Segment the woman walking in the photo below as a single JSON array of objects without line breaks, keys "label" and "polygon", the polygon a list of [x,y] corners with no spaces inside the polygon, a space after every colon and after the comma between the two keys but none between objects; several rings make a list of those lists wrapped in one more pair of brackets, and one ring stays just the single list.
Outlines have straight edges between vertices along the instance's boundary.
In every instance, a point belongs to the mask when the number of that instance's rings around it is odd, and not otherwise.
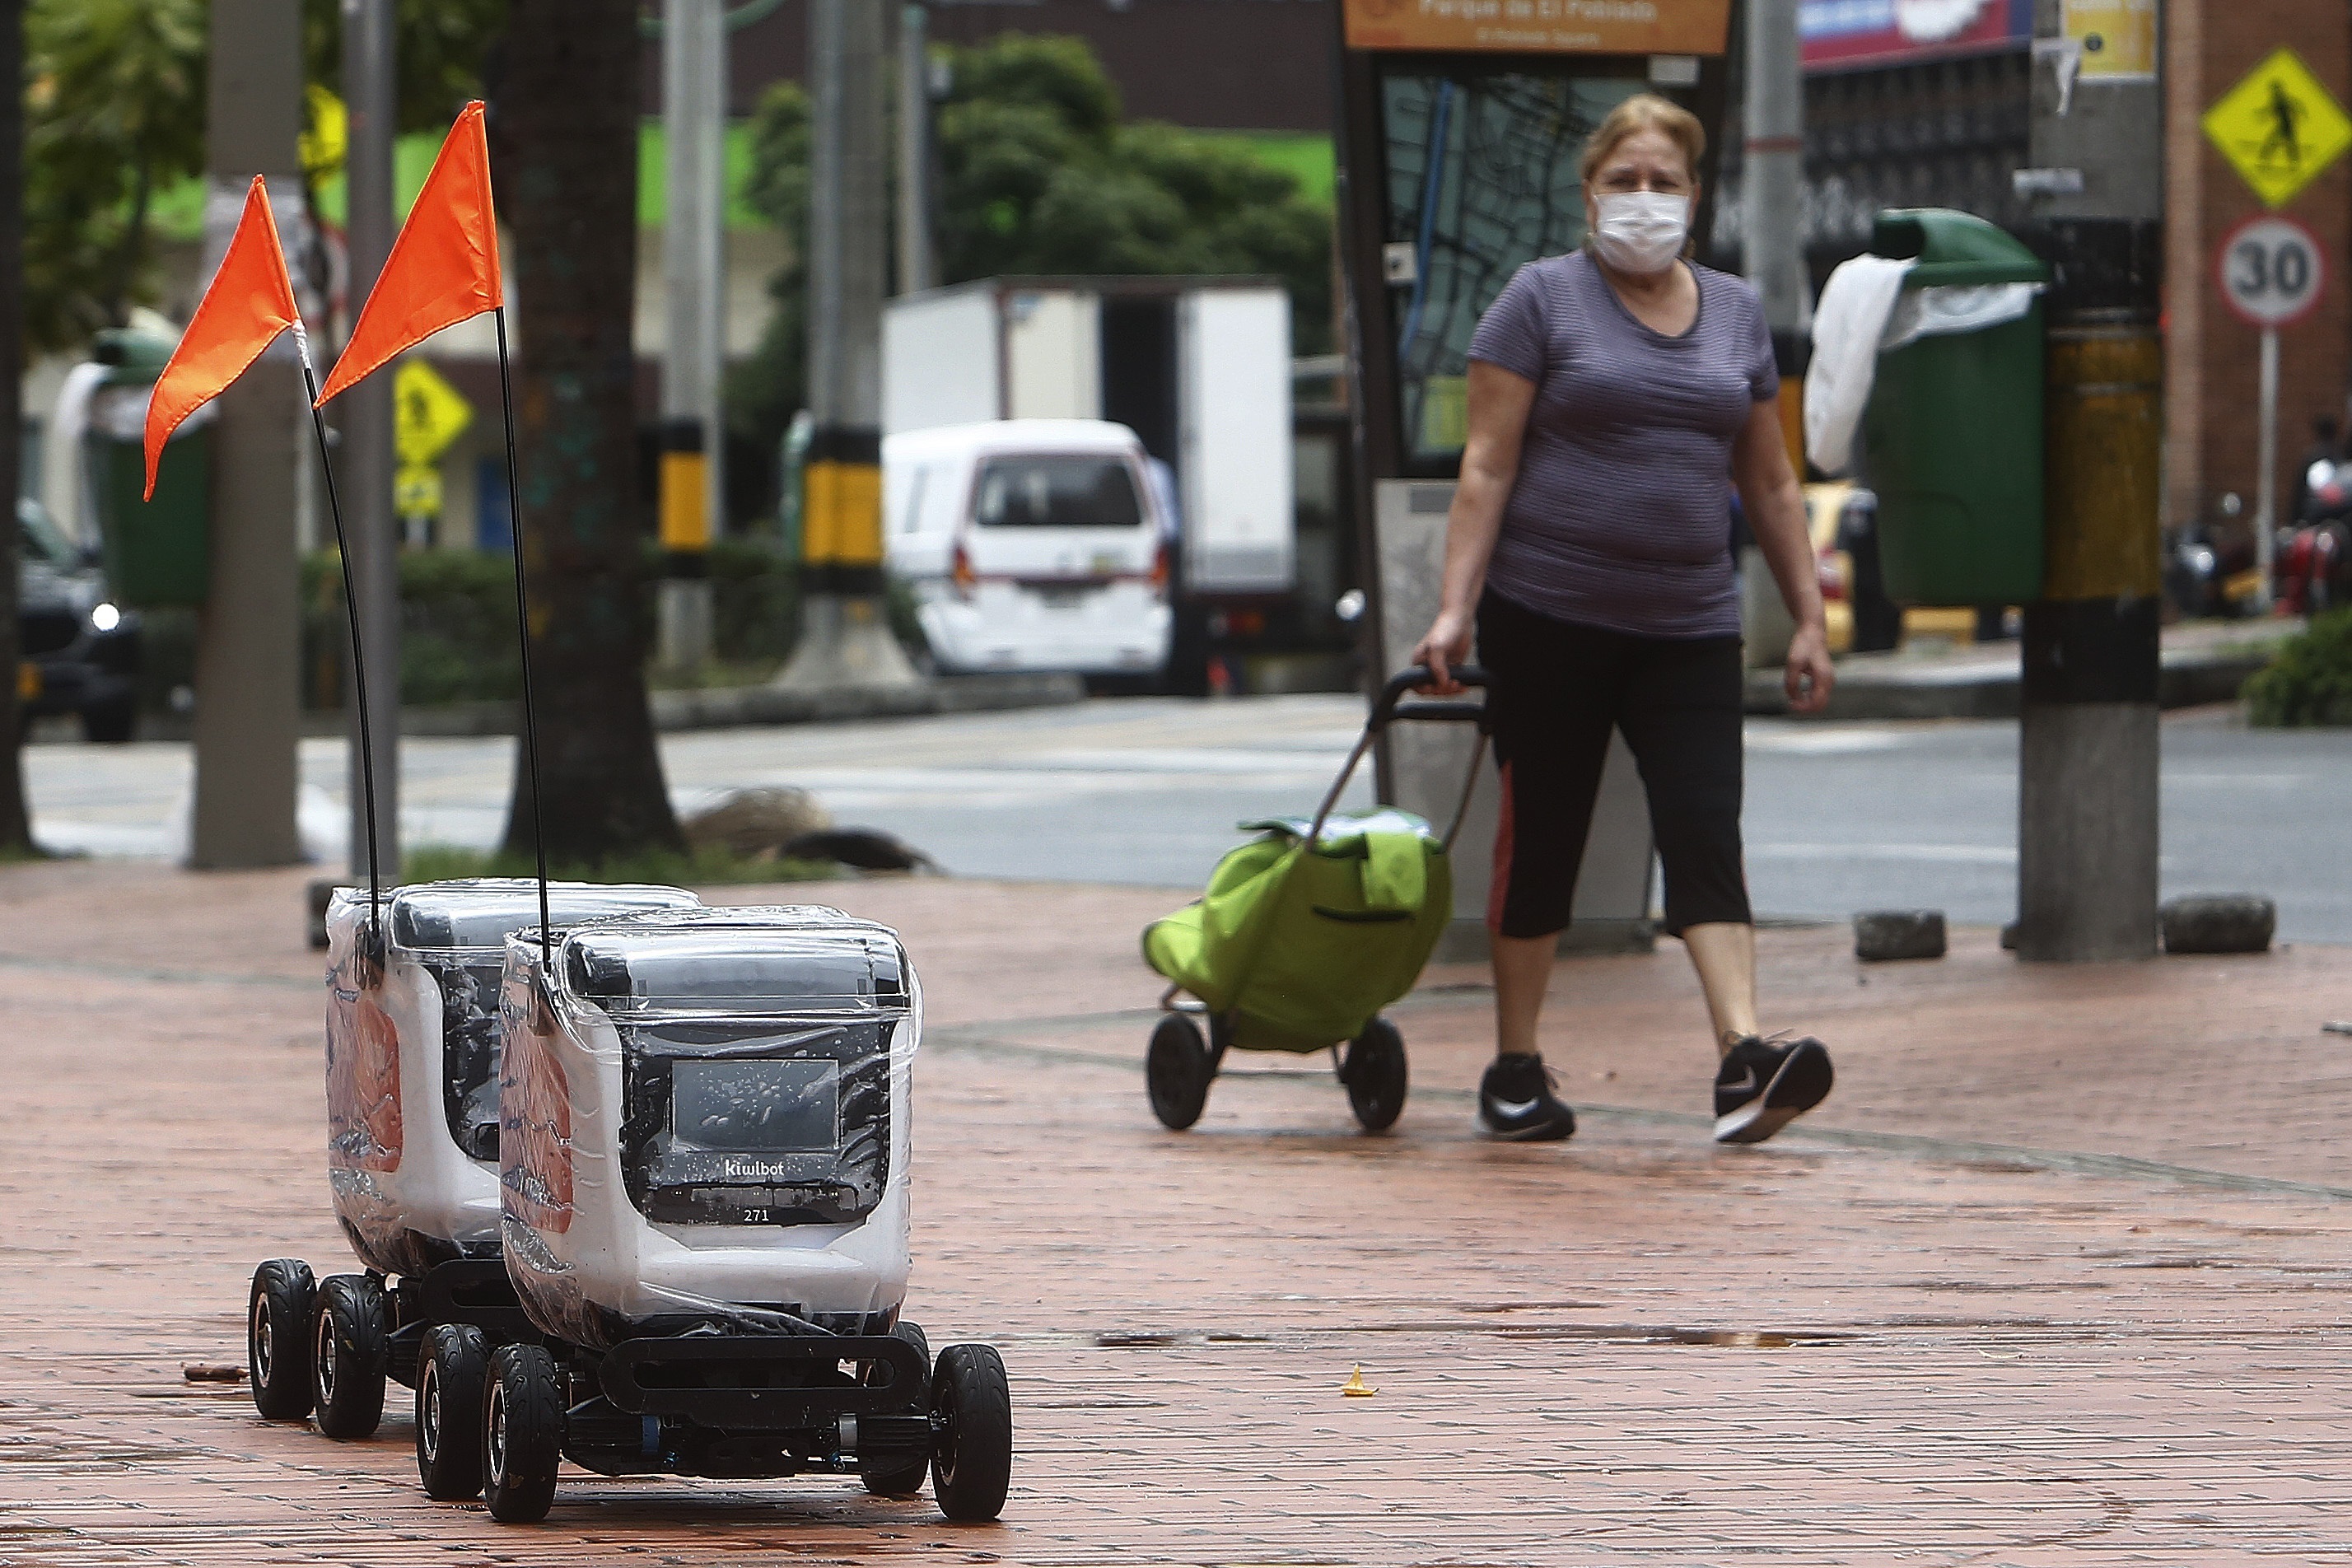
[{"label": "woman walking", "polygon": [[1770,335],[1750,285],[1685,260],[1705,133],[1694,115],[1647,93],[1621,103],[1594,132],[1582,159],[1587,247],[1523,267],[1482,318],[1468,352],[1468,436],[1449,521],[1441,611],[1415,653],[1444,692],[1477,642],[1501,775],[1502,801],[1490,910],[1499,1049],[1481,1085],[1479,1125],[1489,1137],[1530,1141],[1569,1137],[1575,1124],[1537,1049],[1537,1026],[1559,933],[1565,929],[1612,730],[1622,731],[1641,770],[1664,879],[1664,930],[1685,941],[1703,988],[1717,1048],[1715,1138],[1729,1142],[1760,1142],[1827,1096],[1833,1076],[1821,1042],[1762,1037],[1756,1011],[1754,933],[1740,843],[1743,677],[1737,592],[1726,541],[1733,487],[1796,625],[1785,672],[1790,703],[1801,713],[1824,705],[1833,679],[1801,489],[1783,447]]}]

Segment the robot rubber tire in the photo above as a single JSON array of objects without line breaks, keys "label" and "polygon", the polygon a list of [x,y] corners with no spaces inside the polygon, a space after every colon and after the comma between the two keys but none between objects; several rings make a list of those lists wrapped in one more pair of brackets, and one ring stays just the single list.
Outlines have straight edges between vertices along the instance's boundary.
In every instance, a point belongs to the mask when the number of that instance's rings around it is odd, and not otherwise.
[{"label": "robot rubber tire", "polygon": [[1013,1444],[1009,1391],[1003,1362],[992,1346],[960,1343],[947,1348],[940,1356],[931,1388],[935,1431],[932,1472],[934,1498],[944,1516],[953,1522],[993,1522],[1002,1513],[1008,1492]]},{"label": "robot rubber tire", "polygon": [[1408,1088],[1408,1063],[1402,1034],[1385,1016],[1374,1016],[1349,1047],[1339,1071],[1355,1116],[1367,1132],[1381,1132],[1392,1126],[1402,1113]]},{"label": "robot rubber tire", "polygon": [[386,1352],[385,1301],[380,1282],[367,1275],[341,1275],[329,1278],[319,1286],[311,1373],[316,1425],[322,1436],[340,1440],[363,1439],[373,1435],[381,1422],[385,1394]]},{"label": "robot rubber tire", "polygon": [[1150,1037],[1146,1064],[1148,1091],[1155,1116],[1169,1131],[1183,1131],[1192,1126],[1202,1115],[1214,1072],[1199,1026],[1184,1014],[1171,1013],[1160,1018]]},{"label": "robot rubber tire", "polygon": [[492,1519],[503,1523],[535,1523],[543,1520],[551,1506],[562,1439],[564,1411],[556,1369],[548,1351],[539,1345],[511,1344],[500,1347],[491,1357],[487,1371],[482,1436],[483,1495]]},{"label": "robot rubber tire", "polygon": [[482,1331],[473,1324],[441,1323],[429,1331],[421,1348],[415,1395],[415,1453],[420,1479],[427,1496],[437,1500],[466,1500],[478,1496],[483,1489],[483,1447],[481,1428],[488,1354]]},{"label": "robot rubber tire", "polygon": [[261,1263],[253,1275],[248,1300],[248,1362],[251,1393],[259,1415],[271,1421],[299,1421],[310,1414],[313,1397],[310,1360],[317,1290],[310,1268],[301,1260],[279,1258]]},{"label": "robot rubber tire", "polygon": [[[894,1497],[913,1497],[920,1492],[929,1464],[929,1454],[919,1452],[910,1459],[886,1468],[870,1468],[861,1463],[860,1475],[864,1487],[871,1494]],[[931,1361],[926,1335],[919,1326],[902,1318],[892,1329],[893,1335],[912,1345],[926,1367]]]}]

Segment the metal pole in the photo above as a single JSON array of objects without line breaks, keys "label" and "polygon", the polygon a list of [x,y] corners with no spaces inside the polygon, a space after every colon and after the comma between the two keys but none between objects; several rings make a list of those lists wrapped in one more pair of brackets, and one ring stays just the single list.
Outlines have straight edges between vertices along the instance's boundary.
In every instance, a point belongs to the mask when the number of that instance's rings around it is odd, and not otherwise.
[{"label": "metal pole", "polygon": [[1803,333],[1810,326],[1810,289],[1802,247],[1803,92],[1797,0],[1751,0],[1747,10],[1743,159],[1741,166],[1740,214],[1745,271],[1759,291],[1767,321],[1777,342]]},{"label": "metal pole", "polygon": [[2042,599],[2026,607],[2021,687],[2018,955],[2028,960],[2078,962],[2146,957],[2156,953],[2158,894],[2160,509],[2163,371],[2160,324],[2163,190],[2161,98],[2156,79],[2074,76],[2060,0],[2037,0],[2032,167],[2080,174],[2039,198],[2032,237],[2055,274],[2046,298],[2045,568]]},{"label": "metal pole", "polygon": [[930,112],[929,77],[927,56],[928,12],[922,5],[907,5],[901,11],[898,89],[898,292],[908,295],[933,288],[936,279],[929,223]]},{"label": "metal pole", "polygon": [[2272,608],[2276,532],[2277,409],[2279,394],[2279,342],[2277,327],[2263,327],[2260,339],[2258,437],[2258,474],[2256,490],[2255,542],[2259,584],[2256,605],[2265,614]]},{"label": "metal pole", "polygon": [[660,528],[668,564],[660,599],[659,658],[666,666],[691,668],[711,658],[712,623],[707,549],[723,523],[723,435],[719,409],[724,362],[724,122],[728,90],[726,30],[722,0],[666,0],[662,39],[667,170],[663,269],[667,338],[660,393],[663,436]]},{"label": "metal pole", "polygon": [[883,99],[885,13],[879,0],[812,0],[810,65],[812,119],[807,399],[814,425],[803,475],[803,623],[802,638],[779,683],[802,689],[912,685],[919,679],[890,632],[881,605],[885,589],[880,507],[881,326],[887,227],[883,174],[888,155]]},{"label": "metal pole", "polygon": [[[373,716],[373,836],[386,879],[399,879],[400,599],[398,521],[394,502],[394,459],[393,377],[380,374],[364,379],[338,399],[338,466],[350,500],[351,559],[345,563],[368,681],[367,706]],[[381,271],[396,231],[394,184],[397,107],[394,0],[341,0],[342,84],[350,121],[347,157],[349,311],[353,321]],[[366,874],[370,824],[362,779],[363,742],[356,681],[346,679],[350,737],[351,870],[354,879]]]},{"label": "metal pole", "polygon": [[[297,825],[299,647],[297,573],[297,465],[308,460],[300,367],[290,338],[283,338],[219,397],[210,499],[209,583],[197,636],[194,736],[195,771],[189,863],[199,868],[248,868],[294,863],[302,858]],[[205,279],[224,256],[252,176],[268,178],[280,232],[291,250],[306,237],[298,151],[303,89],[300,0],[212,0],[207,73]]]}]

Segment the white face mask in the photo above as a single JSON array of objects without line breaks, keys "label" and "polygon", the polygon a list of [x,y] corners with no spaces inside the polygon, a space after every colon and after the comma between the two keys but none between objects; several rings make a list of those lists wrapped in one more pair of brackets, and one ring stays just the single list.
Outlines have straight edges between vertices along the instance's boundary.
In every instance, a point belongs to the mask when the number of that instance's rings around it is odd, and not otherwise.
[{"label": "white face mask", "polygon": [[1600,258],[1611,267],[1623,272],[1643,275],[1664,271],[1680,256],[1688,234],[1691,205],[1685,196],[1653,192],[1600,194],[1594,197],[1597,217],[1592,237]]}]

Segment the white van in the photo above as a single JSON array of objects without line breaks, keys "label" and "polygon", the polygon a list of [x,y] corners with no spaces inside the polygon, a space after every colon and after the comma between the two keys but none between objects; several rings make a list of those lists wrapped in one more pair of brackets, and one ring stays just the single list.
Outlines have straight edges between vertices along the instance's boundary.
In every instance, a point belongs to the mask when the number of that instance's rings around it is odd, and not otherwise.
[{"label": "white van", "polygon": [[923,632],[940,670],[1017,670],[1146,674],[1165,667],[1171,638],[1166,541],[1171,530],[1137,435],[1124,426],[1096,420],[1028,419],[969,424],[891,435],[884,442],[886,564],[912,589]]}]

